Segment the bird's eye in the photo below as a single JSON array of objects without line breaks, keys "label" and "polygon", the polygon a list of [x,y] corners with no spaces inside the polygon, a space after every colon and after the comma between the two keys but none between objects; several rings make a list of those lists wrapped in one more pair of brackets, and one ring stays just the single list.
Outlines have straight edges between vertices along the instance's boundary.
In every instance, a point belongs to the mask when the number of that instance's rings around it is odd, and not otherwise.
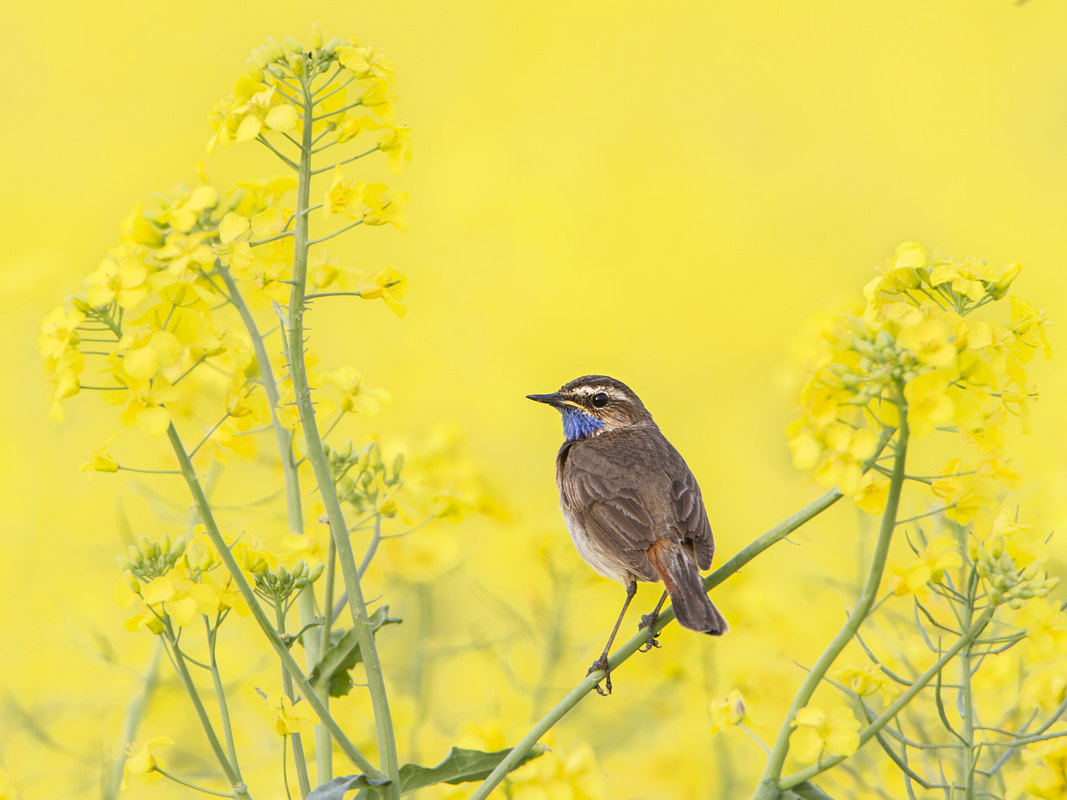
[{"label": "bird's eye", "polygon": [[600,392],[592,396],[591,401],[592,406],[596,408],[602,408],[608,404],[609,398],[607,394],[602,392]]}]

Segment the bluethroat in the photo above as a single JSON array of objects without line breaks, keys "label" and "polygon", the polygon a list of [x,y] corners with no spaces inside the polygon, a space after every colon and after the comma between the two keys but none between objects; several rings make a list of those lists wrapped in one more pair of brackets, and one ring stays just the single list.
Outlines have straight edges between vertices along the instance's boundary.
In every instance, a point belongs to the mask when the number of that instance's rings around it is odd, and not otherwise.
[{"label": "bluethroat", "polygon": [[603,652],[588,673],[603,670],[607,692],[596,686],[601,695],[611,693],[608,654],[626,611],[636,592],[636,581],[663,582],[666,590],[653,612],[642,618],[641,627],[648,627],[649,637],[643,651],[658,645],[652,627],[668,594],[678,621],[685,628],[719,637],[729,629],[726,621],[707,596],[699,571],[710,567],[714,552],[714,541],[697,481],[678,451],[668,442],[637,395],[623,383],[608,376],[590,375],[574,379],[552,394],[528,395],[529,399],[548,404],[561,412],[565,438],[556,460],[556,478],[564,519],[579,555],[599,574],[623,583],[627,597]]}]

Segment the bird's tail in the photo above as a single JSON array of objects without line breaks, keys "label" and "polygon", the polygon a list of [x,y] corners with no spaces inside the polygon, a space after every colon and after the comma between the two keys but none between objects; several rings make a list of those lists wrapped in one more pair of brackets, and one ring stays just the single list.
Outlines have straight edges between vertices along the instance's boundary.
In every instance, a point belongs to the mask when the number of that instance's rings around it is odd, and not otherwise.
[{"label": "bird's tail", "polygon": [[670,597],[677,620],[685,628],[719,637],[729,629],[728,624],[709,598],[703,586],[699,570],[691,554],[679,544],[668,539],[660,539],[654,543],[648,552],[649,558],[663,582]]}]

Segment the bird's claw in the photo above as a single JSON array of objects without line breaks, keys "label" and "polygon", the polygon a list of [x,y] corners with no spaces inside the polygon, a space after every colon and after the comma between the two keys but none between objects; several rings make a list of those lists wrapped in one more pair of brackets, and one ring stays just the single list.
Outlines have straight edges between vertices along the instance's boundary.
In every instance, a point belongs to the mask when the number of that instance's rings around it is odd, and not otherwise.
[{"label": "bird's claw", "polygon": [[599,680],[595,686],[597,693],[602,696],[607,696],[611,694],[612,688],[609,665],[606,657],[603,656],[594,662],[587,672],[587,676],[598,671],[604,671],[603,681],[605,685],[602,689]]},{"label": "bird's claw", "polygon": [[639,648],[639,652],[648,652],[653,649],[661,647],[657,635],[654,631],[654,626],[658,616],[657,614],[647,614],[642,616],[639,626],[639,630],[646,628],[648,629],[648,640]]}]

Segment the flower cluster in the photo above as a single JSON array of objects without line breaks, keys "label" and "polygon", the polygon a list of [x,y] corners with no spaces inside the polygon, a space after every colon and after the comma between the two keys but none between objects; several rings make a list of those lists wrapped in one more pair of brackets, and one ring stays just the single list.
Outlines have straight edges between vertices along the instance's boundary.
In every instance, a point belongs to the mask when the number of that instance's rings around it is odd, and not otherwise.
[{"label": "flower cluster", "polygon": [[131,631],[146,628],[155,635],[163,634],[168,622],[178,627],[186,626],[202,615],[225,615],[231,608],[243,616],[250,612],[227,570],[219,569],[220,561],[212,547],[195,538],[188,541],[183,537],[172,544],[165,535],[158,544],[142,536],[138,545],[129,547],[129,558],[118,558],[119,567],[124,571],[124,576],[115,587],[115,600],[122,607],[136,607],[136,613],[126,621],[126,628]]},{"label": "flower cluster", "polygon": [[[412,156],[410,128],[395,116],[395,76],[392,63],[384,51],[371,45],[360,46],[355,39],[334,39],[324,45],[321,29],[313,24],[310,50],[290,35],[281,43],[272,37],[248,59],[246,73],[239,77],[230,96],[219,103],[210,117],[214,132],[207,148],[261,139],[268,132],[287,133],[301,129],[301,118],[314,111],[309,132],[319,147],[324,136],[330,135],[336,143],[345,143],[365,132],[379,132],[375,148],[387,154],[387,167],[397,175]],[[305,97],[295,90],[304,80],[311,91]]]},{"label": "flower cluster", "polygon": [[[98,390],[106,403],[120,407],[121,423],[159,436],[177,419],[193,418],[207,431],[220,459],[232,453],[251,454],[251,444],[241,436],[266,424],[285,409],[272,407],[263,389],[263,364],[257,362],[253,348],[258,331],[247,329],[250,306],[290,302],[300,232],[311,285],[370,300],[380,299],[400,317],[405,313],[406,278],[392,266],[367,275],[332,261],[319,244],[357,225],[391,225],[405,230],[407,195],[383,184],[345,180],[343,166],[379,151],[397,174],[411,157],[410,129],[395,117],[393,69],[384,51],[349,40],[323,44],[317,26],[308,51],[289,36],[283,45],[272,39],[249,60],[249,70],[211,116],[215,132],[209,147],[254,140],[270,148],[294,174],[241,182],[225,194],[211,184],[202,166],[194,185],[180,184],[148,206],[137,204],[123,223],[119,241],[85,281],[84,292],[44,318],[38,345],[51,385],[52,417],[64,419],[63,401],[86,389]],[[321,206],[328,220],[342,219],[342,226],[309,241],[307,210],[298,215],[290,199],[302,174],[307,181],[322,171],[334,175]],[[334,164],[312,172],[297,154],[290,158],[281,148],[311,140],[316,153],[356,140],[363,131],[379,134],[374,146],[349,156],[340,151]],[[381,397],[344,386],[354,410]],[[101,451],[88,466],[114,472],[120,465]]]},{"label": "flower cluster", "polygon": [[[1024,368],[1037,351],[1052,355],[1045,333],[1046,316],[1024,300],[1007,294],[1021,268],[1015,263],[998,272],[971,258],[957,261],[936,252],[930,258],[923,247],[910,241],[901,245],[864,289],[866,305],[861,314],[847,313],[824,332],[826,346],[802,392],[801,414],[787,429],[795,465],[813,470],[817,481],[852,496],[865,510],[880,511],[887,483],[870,467],[881,446],[905,421],[913,438],[939,430],[957,431],[984,455],[980,469],[989,474],[1006,470],[1001,461],[1004,424],[1009,416],[1018,417],[1025,432],[1029,425],[1029,404],[1037,397]],[[995,304],[1009,306],[999,321],[985,313],[972,317],[971,313]],[[942,484],[940,490],[963,495],[974,491],[976,480],[953,486]]]}]

